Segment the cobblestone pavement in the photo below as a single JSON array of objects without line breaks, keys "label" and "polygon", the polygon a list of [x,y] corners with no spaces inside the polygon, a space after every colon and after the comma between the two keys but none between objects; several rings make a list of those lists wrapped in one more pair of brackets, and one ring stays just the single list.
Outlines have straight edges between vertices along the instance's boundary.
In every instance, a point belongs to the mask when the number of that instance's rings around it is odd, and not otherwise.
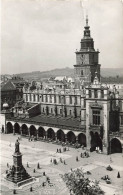
[{"label": "cobblestone pavement", "polygon": [[[85,175],[93,180],[94,179],[99,180],[101,188],[105,191],[107,195],[118,195],[123,194],[123,168],[122,166],[123,162],[123,158],[122,154],[114,154],[110,155],[98,154],[94,152],[90,154],[90,158],[80,158],[80,154],[85,151],[80,148],[80,149],[69,148],[69,151],[64,152],[60,153],[56,153],[57,149],[61,148],[62,152],[63,150],[62,146],[53,144],[51,143],[47,143],[39,141],[34,142],[30,142],[25,138],[20,139],[20,150],[23,155],[23,164],[25,168],[26,168],[30,175],[38,177],[37,182],[29,184],[17,189],[17,194],[33,194],[37,195],[39,194],[43,195],[47,194],[56,195],[69,195],[69,192],[61,178],[60,174],[63,174],[67,172],[71,169],[81,168],[85,171],[83,172],[90,171],[92,175]],[[6,169],[7,169],[6,165],[8,162],[11,166],[13,163],[12,155],[14,152],[14,146],[15,142],[19,135],[5,134],[1,134],[1,157],[2,161],[0,162],[1,166],[1,174],[2,178],[1,185],[1,194],[4,195],[13,194],[12,185],[3,179]],[[42,187],[42,183],[47,179],[42,174],[45,170],[46,176],[50,177],[51,185],[50,187],[48,184],[44,187]],[[100,178],[108,174],[111,179],[112,184],[106,184],[106,182]],[[113,171],[107,171],[106,168],[109,164],[113,167]],[[58,165],[55,165],[50,161],[54,159],[58,160]],[[66,165],[60,162],[60,158],[66,161]],[[41,167],[41,168],[37,170],[37,165],[38,161]],[[116,177],[119,170],[121,178]],[[25,167],[28,161],[30,168]],[[33,193],[29,190],[32,185],[33,189]],[[77,163],[76,158],[78,156],[79,161]],[[35,167],[36,173],[32,173]]]}]

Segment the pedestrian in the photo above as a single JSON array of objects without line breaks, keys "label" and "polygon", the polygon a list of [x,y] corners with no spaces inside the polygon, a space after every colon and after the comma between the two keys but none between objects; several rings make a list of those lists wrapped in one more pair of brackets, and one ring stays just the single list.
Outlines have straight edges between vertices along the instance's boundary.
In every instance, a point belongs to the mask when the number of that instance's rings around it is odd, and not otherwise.
[{"label": "pedestrian", "polygon": [[37,169],[40,169],[40,166],[38,162],[37,167]]},{"label": "pedestrian", "polygon": [[27,161],[27,168],[29,168],[29,165]]},{"label": "pedestrian", "polygon": [[78,155],[76,158],[76,161],[78,161]]},{"label": "pedestrian", "polygon": [[81,152],[80,156],[82,159],[83,154]]},{"label": "pedestrian", "polygon": [[33,172],[35,173],[36,172],[34,168]]},{"label": "pedestrian", "polygon": [[117,178],[120,178],[120,173],[118,172]]},{"label": "pedestrian", "polygon": [[61,164],[63,162],[61,157],[60,160]]},{"label": "pedestrian", "polygon": [[14,188],[13,190],[13,194],[16,194],[16,190]]},{"label": "pedestrian", "polygon": [[52,164],[52,157],[50,161]]},{"label": "pedestrian", "polygon": [[43,176],[45,176],[45,172],[43,172]]},{"label": "pedestrian", "polygon": [[31,186],[30,188],[30,192],[34,191],[33,190]]},{"label": "pedestrian", "polygon": [[7,166],[9,169],[9,164],[7,162]]},{"label": "pedestrian", "polygon": [[86,158],[86,153],[87,155],[86,150],[84,153],[84,154]]},{"label": "pedestrian", "polygon": [[65,159],[64,161],[64,165],[66,165]]},{"label": "pedestrian", "polygon": [[57,154],[59,152],[58,148],[57,150]]}]

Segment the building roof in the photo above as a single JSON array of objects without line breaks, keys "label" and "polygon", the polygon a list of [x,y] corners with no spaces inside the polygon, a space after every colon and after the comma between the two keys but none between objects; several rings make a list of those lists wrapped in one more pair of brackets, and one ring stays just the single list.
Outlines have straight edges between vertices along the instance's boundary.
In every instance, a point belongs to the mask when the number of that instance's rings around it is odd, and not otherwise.
[{"label": "building roof", "polygon": [[24,119],[17,117],[13,117],[11,118],[12,120],[20,122],[21,121],[23,123],[28,123],[40,125],[45,125],[50,127],[51,126],[66,129],[66,128],[71,129],[77,130],[79,129],[83,129],[85,128],[81,126],[80,118],[67,117],[57,116],[46,115],[40,114],[40,115],[29,118],[22,118]]},{"label": "building roof", "polygon": [[14,84],[12,83],[14,82],[9,81],[3,85],[1,89],[1,91],[12,91],[16,90],[16,88]]}]

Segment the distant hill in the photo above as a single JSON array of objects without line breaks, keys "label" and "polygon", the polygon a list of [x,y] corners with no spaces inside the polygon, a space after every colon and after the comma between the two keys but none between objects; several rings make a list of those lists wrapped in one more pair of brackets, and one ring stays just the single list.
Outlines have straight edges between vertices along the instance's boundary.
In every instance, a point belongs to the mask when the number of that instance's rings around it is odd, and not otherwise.
[{"label": "distant hill", "polygon": [[[74,74],[74,69],[66,67],[67,68],[59,69],[55,69],[48,71],[42,71],[44,72],[36,71],[27,73],[23,73],[17,74],[18,76],[22,77],[27,80],[33,80],[31,79],[38,80],[39,80],[52,77],[61,76],[73,76]],[[115,76],[123,77],[123,68],[117,68],[113,69],[109,68],[101,68],[101,76],[104,77],[117,77]]]}]

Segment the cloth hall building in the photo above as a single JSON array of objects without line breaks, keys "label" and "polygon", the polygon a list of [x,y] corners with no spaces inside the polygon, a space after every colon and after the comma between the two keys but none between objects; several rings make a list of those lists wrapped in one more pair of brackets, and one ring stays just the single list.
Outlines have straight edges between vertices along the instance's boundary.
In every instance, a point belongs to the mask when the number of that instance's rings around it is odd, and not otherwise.
[{"label": "cloth hall building", "polygon": [[76,63],[74,66],[74,82],[69,83],[65,82],[62,89],[55,86],[52,89],[43,87],[43,84],[39,87],[26,84],[23,89],[23,101],[17,102],[13,108],[9,111],[9,105],[6,103],[3,104],[3,109],[1,113],[2,122],[4,133],[20,134],[27,137],[33,137],[38,140],[67,145],[74,147],[79,146],[86,146],[87,150],[94,151],[96,147],[99,147],[102,152],[106,154],[118,152],[123,152],[123,101],[115,87],[111,90],[106,85],[102,85],[100,79],[99,51],[94,49],[94,42],[90,34],[90,28],[88,24],[88,17],[84,29],[84,35],[80,43],[80,50],[76,52]]}]

